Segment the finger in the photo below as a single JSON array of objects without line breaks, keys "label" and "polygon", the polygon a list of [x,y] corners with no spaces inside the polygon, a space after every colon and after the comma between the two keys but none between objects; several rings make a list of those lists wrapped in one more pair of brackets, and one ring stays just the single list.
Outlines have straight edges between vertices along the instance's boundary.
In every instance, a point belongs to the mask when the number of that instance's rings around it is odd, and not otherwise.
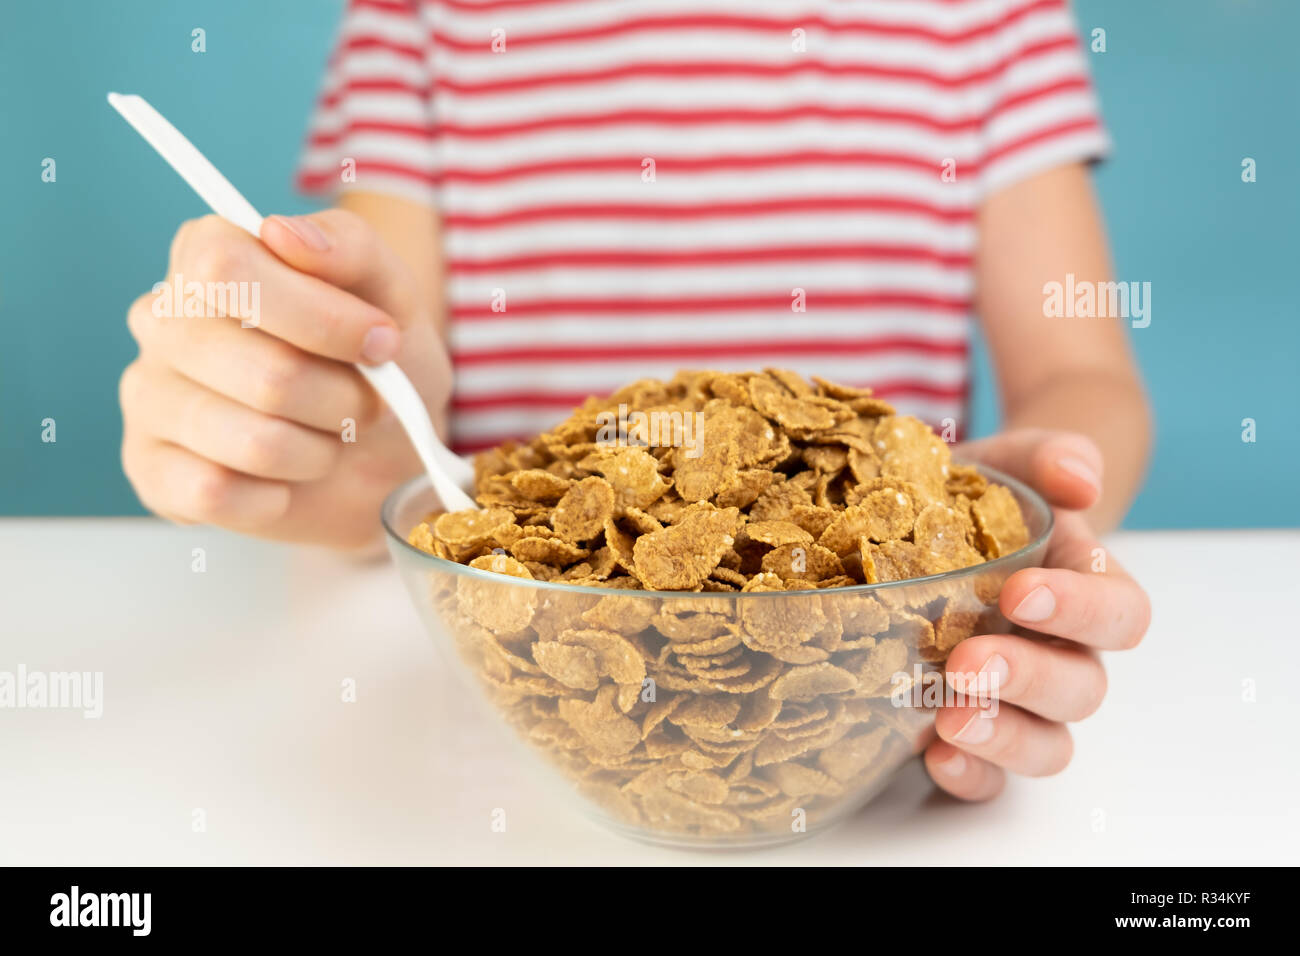
[{"label": "finger", "polygon": [[263,220],[261,239],[273,253],[295,269],[347,290],[382,309],[400,321],[414,313],[412,296],[415,286],[408,267],[365,219],[347,210],[329,209],[311,215],[292,217],[273,215]]},{"label": "finger", "polygon": [[1149,627],[1151,615],[1150,601],[1143,589],[1097,544],[1080,515],[1060,515],[1048,560],[1049,567],[1024,569],[1011,576],[1002,587],[998,607],[1009,620],[1038,631],[1102,649],[1130,649],[1138,645]]},{"label": "finger", "polygon": [[124,373],[121,386],[123,406],[140,432],[185,448],[216,463],[251,476],[286,481],[312,481],[329,473],[339,453],[340,440],[288,421],[263,414],[194,383],[166,367],[135,363]]},{"label": "finger", "polygon": [[[257,239],[216,217],[207,217],[184,224],[173,244],[172,273],[181,279],[180,292],[187,302],[194,282],[206,299],[205,315],[230,315],[248,318],[259,329],[312,353],[346,362],[384,362],[397,356],[402,338],[395,321],[385,311],[326,281],[290,268]],[[185,315],[184,303],[172,302],[171,315]]]},{"label": "finger", "polygon": [[1096,654],[1078,645],[1045,641],[1010,635],[983,635],[970,638],[957,645],[945,665],[949,684],[958,692],[993,697],[1053,721],[1078,721],[1094,713],[1105,696],[1107,684],[1106,672]]},{"label": "finger", "polygon": [[1005,771],[989,762],[964,752],[946,741],[938,740],[931,744],[925,752],[924,759],[927,770],[937,785],[955,797],[970,801],[982,801],[991,799],[1001,792],[1005,784]]},{"label": "finger", "polygon": [[1065,724],[1049,721],[1008,704],[998,703],[996,707],[941,707],[936,718],[936,730],[940,738],[970,754],[988,761],[1011,772],[1027,776],[1042,776],[1057,773],[1067,765],[1073,753],[1073,743]]},{"label": "finger", "polygon": [[148,509],[166,517],[188,523],[211,524],[251,533],[274,523],[289,507],[290,494],[288,485],[242,475],[177,446],[149,437],[129,433],[123,445],[123,467],[142,502]]},{"label": "finger", "polygon": [[195,382],[258,411],[326,431],[337,432],[346,417],[358,422],[369,421],[379,410],[378,398],[352,367],[310,354],[257,329],[245,329],[225,320],[157,318],[151,305],[157,297],[151,294],[140,297],[128,312],[128,324],[142,351],[155,364],[165,364]]},{"label": "finger", "polygon": [[971,458],[1026,482],[1042,494],[1052,505],[1073,510],[1086,509],[1096,502],[1101,492],[1103,463],[1100,451],[1090,439],[1077,433],[1039,429],[1018,429],[1004,434],[962,444],[956,453]]}]

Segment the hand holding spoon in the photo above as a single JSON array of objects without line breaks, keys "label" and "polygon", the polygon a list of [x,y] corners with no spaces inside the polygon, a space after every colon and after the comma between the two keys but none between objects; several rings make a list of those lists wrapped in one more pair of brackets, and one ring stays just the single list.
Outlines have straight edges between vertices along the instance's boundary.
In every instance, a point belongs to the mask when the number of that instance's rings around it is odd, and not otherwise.
[{"label": "hand holding spoon", "polygon": [[[216,214],[259,238],[262,217],[248,201],[187,138],[140,96],[108,93],[108,101],[201,197]],[[476,508],[476,504],[467,493],[473,486],[473,469],[469,462],[451,452],[438,437],[423,401],[409,379],[395,363],[387,362],[378,366],[356,365],[358,369],[394,412],[421,460],[444,507],[451,511]]]}]

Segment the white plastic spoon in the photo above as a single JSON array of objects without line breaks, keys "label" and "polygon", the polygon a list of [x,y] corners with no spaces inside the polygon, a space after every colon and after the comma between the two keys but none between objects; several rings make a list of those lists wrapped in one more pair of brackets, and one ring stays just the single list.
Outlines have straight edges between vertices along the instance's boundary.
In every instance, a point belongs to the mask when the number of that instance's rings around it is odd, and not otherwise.
[{"label": "white plastic spoon", "polygon": [[[108,101],[196,192],[216,214],[258,238],[263,217],[253,207],[194,145],[142,97],[109,92]],[[358,364],[357,368],[393,411],[415,448],[444,507],[452,511],[478,507],[465,491],[473,487],[473,466],[447,449],[437,435],[424,404],[411,382],[394,362],[374,367]]]}]

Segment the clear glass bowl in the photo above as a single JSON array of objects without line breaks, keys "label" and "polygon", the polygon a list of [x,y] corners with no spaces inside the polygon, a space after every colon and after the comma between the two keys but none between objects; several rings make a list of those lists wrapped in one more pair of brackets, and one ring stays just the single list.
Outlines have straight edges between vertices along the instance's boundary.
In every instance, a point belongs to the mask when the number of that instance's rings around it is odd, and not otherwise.
[{"label": "clear glass bowl", "polygon": [[[907,581],[833,589],[750,593],[633,591],[527,580],[458,565],[408,545],[408,533],[440,504],[424,476],[392,492],[382,511],[390,551],[427,629],[463,678],[597,821],[627,835],[657,843],[703,847],[751,847],[786,842],[826,828],[868,803],[930,739],[944,660],[958,641],[973,634],[1005,631],[1009,625],[996,606],[1001,584],[1016,570],[1041,565],[1052,528],[1052,511],[1034,491],[1005,475],[981,467],[986,477],[1012,490],[1031,535],[1027,547],[981,565]],[[536,666],[534,652],[572,663],[563,683]]]}]

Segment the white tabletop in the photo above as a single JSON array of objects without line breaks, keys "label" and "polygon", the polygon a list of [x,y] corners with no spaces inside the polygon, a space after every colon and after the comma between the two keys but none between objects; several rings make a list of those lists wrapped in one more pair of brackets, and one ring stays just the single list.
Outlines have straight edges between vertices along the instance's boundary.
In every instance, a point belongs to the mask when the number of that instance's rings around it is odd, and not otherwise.
[{"label": "white tabletop", "polygon": [[[426,637],[393,568],[145,519],[0,519],[0,670],[103,672],[103,716],[92,720],[73,710],[0,708],[0,864],[655,864],[1296,863],[1300,847],[1294,731],[1300,653],[1294,579],[1300,567],[1300,531],[1119,533],[1108,543],[1152,593],[1156,619],[1142,648],[1109,657],[1111,692],[1100,713],[1076,727],[1077,755],[1066,773],[1044,780],[1014,780],[999,800],[965,806],[937,794],[915,764],[855,819],[795,846],[741,853],[703,853],[648,847],[602,831],[518,761],[507,733],[487,722]],[[204,548],[206,572],[192,571],[194,548]],[[355,680],[356,703],[343,702],[343,681]],[[505,810],[505,832],[491,827],[496,809]]]}]

